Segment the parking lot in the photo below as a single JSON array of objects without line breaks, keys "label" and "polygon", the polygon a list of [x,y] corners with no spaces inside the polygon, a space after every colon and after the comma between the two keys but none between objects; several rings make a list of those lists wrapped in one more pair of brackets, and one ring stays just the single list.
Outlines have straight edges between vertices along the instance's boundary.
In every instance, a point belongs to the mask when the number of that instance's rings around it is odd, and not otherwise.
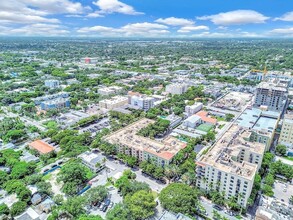
[{"label": "parking lot", "polygon": [[[105,166],[106,164],[106,169],[102,170],[92,181],[94,187],[98,185],[105,185],[107,182],[107,178],[114,177],[118,175],[119,173],[123,173],[123,171],[131,168],[118,161],[113,159],[114,160],[107,160]],[[142,174],[141,170],[137,169],[132,169],[132,170],[136,175],[136,180],[138,181],[147,183],[153,191],[159,192],[167,185],[157,181],[154,179],[150,177],[143,174]]]},{"label": "parking lot", "polygon": [[104,128],[110,128],[109,118],[108,120],[108,118],[104,118],[102,119],[96,123],[94,124],[92,124],[86,127],[79,130],[79,133],[90,132],[92,136],[95,136],[97,132],[98,132]]},{"label": "parking lot", "polygon": [[112,203],[106,210],[101,210],[100,207],[96,206],[97,207],[88,208],[88,214],[97,215],[99,215],[103,217],[101,218],[105,218],[107,212],[117,204],[117,203],[122,202],[122,197],[118,194],[117,189],[112,187],[108,187],[109,191],[109,195],[107,199]]},{"label": "parking lot", "polygon": [[290,197],[293,195],[293,185],[279,181],[275,181],[274,187],[273,189],[274,193],[274,197],[279,200],[285,203],[286,204],[290,203],[289,202]]}]

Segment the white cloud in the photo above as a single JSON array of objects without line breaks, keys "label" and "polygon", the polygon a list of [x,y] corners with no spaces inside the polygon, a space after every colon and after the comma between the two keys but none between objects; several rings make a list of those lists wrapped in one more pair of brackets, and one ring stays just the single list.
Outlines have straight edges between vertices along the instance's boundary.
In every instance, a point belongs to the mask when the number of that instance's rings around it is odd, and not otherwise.
[{"label": "white cloud", "polygon": [[59,23],[59,21],[58,19],[50,18],[51,19],[47,18],[41,16],[25,14],[9,12],[10,11],[4,11],[0,12],[0,22],[3,23],[19,23],[23,24],[40,22],[53,23]]},{"label": "white cloud", "polygon": [[101,36],[112,36],[119,37],[138,36],[149,37],[156,36],[160,36],[165,35],[170,33],[167,26],[159,24],[153,23],[144,22],[142,23],[138,23],[128,24],[119,28],[115,28],[102,26],[84,27],[77,30],[78,33],[85,34]]},{"label": "white cloud", "polygon": [[293,21],[293,11],[286,13],[280,17],[278,18],[273,19],[275,20],[290,21]]},{"label": "white cloud", "polygon": [[80,2],[74,2],[67,0],[19,0],[19,2],[22,2],[29,6],[31,6],[39,8],[41,10],[51,14],[63,13],[74,14],[79,14],[83,13],[86,9],[87,8],[84,8]]},{"label": "white cloud", "polygon": [[5,23],[18,23],[22,24],[35,23],[59,23],[58,19],[54,18],[48,18],[47,15],[60,14],[81,14],[91,9],[88,7],[83,7],[81,3],[77,2],[73,2],[68,0],[7,0],[5,1],[0,1],[0,22]]},{"label": "white cloud", "polygon": [[293,27],[289,27],[291,28],[280,28],[274,29],[269,32],[269,34],[278,35],[284,35],[282,34],[288,35],[292,35],[293,37]]},{"label": "white cloud", "polygon": [[181,28],[176,32],[183,33],[188,33],[194,31],[205,30],[209,30],[209,27],[205,26],[201,25],[203,26],[186,26]]},{"label": "white cloud", "polygon": [[115,29],[110,27],[100,26],[95,26],[91,27],[84,27],[77,30],[78,33],[91,33],[89,32],[104,33],[111,32],[115,31]]},{"label": "white cloud", "polygon": [[200,33],[191,35],[191,37],[198,38],[257,38],[264,37],[266,36],[255,33],[251,32],[236,32],[238,33],[232,32],[204,32]]},{"label": "white cloud", "polygon": [[32,24],[23,26],[18,28],[10,28],[6,27],[5,29],[1,28],[1,35],[12,35],[35,36],[64,36],[69,34],[70,33],[65,27],[55,24],[49,24],[35,23],[37,24]]},{"label": "white cloud", "polygon": [[89,14],[88,17],[100,17],[104,15],[102,14],[107,14],[118,13],[130,15],[135,15],[144,14],[141,12],[137,12],[133,7],[122,2],[117,0],[99,0],[95,2],[92,3],[97,6],[98,6],[100,10],[94,12]]},{"label": "white cloud", "polygon": [[190,26],[194,24],[195,23],[194,21],[182,18],[168,17],[170,18],[164,18],[166,19],[160,18],[156,20],[155,21],[155,22],[164,24],[172,26]]},{"label": "white cloud", "polygon": [[225,26],[218,26],[217,29],[220,30],[227,30],[229,28]]},{"label": "white cloud", "polygon": [[258,12],[251,10],[236,10],[234,11],[226,12],[213,15],[198,17],[197,18],[197,19],[202,20],[209,20],[213,22],[214,24],[219,25],[227,26],[228,25],[240,25],[245,24],[262,23],[266,23],[264,22],[270,18],[268,17],[267,17]]}]

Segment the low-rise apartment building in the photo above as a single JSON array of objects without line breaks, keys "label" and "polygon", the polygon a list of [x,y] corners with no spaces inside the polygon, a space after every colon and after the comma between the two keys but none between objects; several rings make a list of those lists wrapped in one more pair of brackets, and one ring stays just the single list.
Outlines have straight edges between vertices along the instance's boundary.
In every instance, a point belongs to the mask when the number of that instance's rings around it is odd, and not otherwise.
[{"label": "low-rise apartment building", "polygon": [[149,109],[154,107],[154,103],[155,99],[152,97],[148,96],[138,93],[133,92],[129,92],[128,95],[128,102],[131,108],[132,107],[141,109],[145,111],[149,110]]},{"label": "low-rise apartment building", "polygon": [[59,86],[59,80],[45,80],[45,86],[51,88],[58,88]]},{"label": "low-rise apartment building", "polygon": [[99,94],[104,96],[108,96],[114,94],[116,94],[122,91],[122,88],[117,86],[110,86],[112,87],[107,87],[99,88],[98,91]]},{"label": "low-rise apartment building", "polygon": [[150,124],[154,123],[155,121],[148,119],[144,118],[136,122],[105,137],[104,140],[117,147],[118,152],[122,153],[136,157],[140,161],[144,161],[149,160],[153,161],[156,165],[160,166],[164,166],[170,164],[174,156],[182,149],[186,147],[186,143],[181,142],[176,138],[170,136],[161,141],[158,141],[148,138],[137,135],[138,131],[146,127]]},{"label": "low-rise apartment building", "polygon": [[70,106],[70,99],[68,98],[58,98],[56,99],[50,100],[41,102],[41,106],[40,104],[41,110],[43,110],[58,109],[65,108],[69,108]]},{"label": "low-rise apartment building", "polygon": [[83,164],[91,169],[92,171],[97,172],[104,168],[105,167],[105,163],[104,159],[105,157],[100,154],[96,154],[88,151],[89,152],[84,152],[77,157],[81,159]]},{"label": "low-rise apartment building", "polygon": [[170,84],[166,86],[166,92],[169,93],[174,94],[172,95],[176,94],[180,94],[178,95],[185,93],[187,91],[188,87],[188,85],[184,83],[172,83],[174,84]]},{"label": "low-rise apartment building", "polygon": [[107,99],[99,101],[99,107],[102,108],[110,110],[112,110],[112,109],[121,107],[125,105],[127,105],[128,101],[128,98],[123,96],[117,96],[113,97],[111,99]]},{"label": "low-rise apartment building", "polygon": [[203,104],[199,102],[197,102],[192,105],[187,105],[185,108],[185,113],[188,115],[186,116],[190,116],[194,114],[195,114],[201,110],[203,106]]},{"label": "low-rise apartment building", "polygon": [[249,198],[252,190],[255,176],[261,165],[264,152],[265,152],[265,144],[249,141],[251,133],[249,129],[244,128],[234,124],[230,128],[215,144],[209,151],[208,153],[204,155],[198,160],[196,169],[197,179],[197,186],[206,192],[215,191],[221,192],[227,200],[232,197],[236,197],[239,205],[246,207]]}]

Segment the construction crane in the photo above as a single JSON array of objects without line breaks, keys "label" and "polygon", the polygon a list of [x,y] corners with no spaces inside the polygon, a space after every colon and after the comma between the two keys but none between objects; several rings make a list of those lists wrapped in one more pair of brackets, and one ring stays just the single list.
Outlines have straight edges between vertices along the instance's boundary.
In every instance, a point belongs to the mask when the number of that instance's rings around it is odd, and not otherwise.
[{"label": "construction crane", "polygon": [[265,64],[264,70],[262,70],[252,69],[251,72],[262,73],[263,73],[263,78],[262,76],[263,80],[266,75],[268,71],[267,72],[267,68]]}]

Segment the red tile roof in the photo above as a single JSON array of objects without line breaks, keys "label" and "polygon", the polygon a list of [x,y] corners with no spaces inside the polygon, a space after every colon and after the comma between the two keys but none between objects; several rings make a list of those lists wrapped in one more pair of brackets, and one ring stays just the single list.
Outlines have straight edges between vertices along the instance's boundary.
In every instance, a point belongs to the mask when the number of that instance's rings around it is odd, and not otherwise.
[{"label": "red tile roof", "polygon": [[201,111],[195,114],[200,117],[202,121],[213,124],[216,124],[217,122],[217,120],[213,118],[209,117],[208,116],[208,112],[204,111]]},{"label": "red tile roof", "polygon": [[40,154],[46,154],[51,152],[54,151],[54,147],[53,147],[47,143],[42,141],[43,140],[37,140],[33,142],[32,142],[29,144],[30,148],[37,150]]}]

